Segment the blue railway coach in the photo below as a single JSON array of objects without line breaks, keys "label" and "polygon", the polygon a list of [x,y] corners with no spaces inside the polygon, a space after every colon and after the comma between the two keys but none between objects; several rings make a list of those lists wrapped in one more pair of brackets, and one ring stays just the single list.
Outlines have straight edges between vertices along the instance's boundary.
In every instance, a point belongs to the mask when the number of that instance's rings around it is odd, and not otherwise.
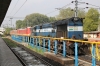
[{"label": "blue railway coach", "polygon": [[32,33],[36,36],[41,36],[52,37],[56,37],[56,26],[54,29],[52,23],[45,23],[47,24],[37,25],[34,27],[34,31],[33,32],[35,33]]},{"label": "blue railway coach", "polygon": [[83,39],[83,19],[82,18],[78,18],[77,16],[77,18],[73,17],[71,18],[65,19],[50,23],[47,23],[39,25],[34,26],[33,34],[36,36],[42,36],[53,37],[62,38],[60,37],[65,38],[72,38],[72,36],[75,36],[77,40],[78,39]]}]

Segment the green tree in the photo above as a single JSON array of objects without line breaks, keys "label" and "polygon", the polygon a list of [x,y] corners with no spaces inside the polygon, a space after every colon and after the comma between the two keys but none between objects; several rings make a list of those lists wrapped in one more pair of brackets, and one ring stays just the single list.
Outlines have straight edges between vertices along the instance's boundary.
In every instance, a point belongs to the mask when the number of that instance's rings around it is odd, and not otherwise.
[{"label": "green tree", "polygon": [[50,18],[45,15],[37,13],[32,13],[34,14],[27,15],[24,20],[24,22],[27,22],[25,24],[28,26],[32,26],[44,23],[48,23],[54,21],[56,19],[54,17],[50,17]]},{"label": "green tree", "polygon": [[57,19],[55,17],[49,17],[49,22],[53,22]]},{"label": "green tree", "polygon": [[32,26],[40,24],[52,22],[56,20],[56,18],[54,17],[48,17],[45,15],[37,13],[32,13],[34,14],[27,15],[23,21],[21,20],[16,21],[16,27],[17,29],[22,28],[29,27],[27,26]]},{"label": "green tree", "polygon": [[11,32],[12,28],[5,28],[4,36],[5,35],[7,35],[5,36],[10,35],[10,30]]},{"label": "green tree", "polygon": [[16,23],[16,28],[18,29],[23,27],[23,21],[21,20],[17,20]]},{"label": "green tree", "polygon": [[85,13],[84,9],[78,9],[78,17],[83,18],[85,18],[86,12]]},{"label": "green tree", "polygon": [[84,28],[85,33],[86,32],[90,31],[94,31],[97,30],[99,17],[99,13],[98,10],[97,10],[93,8],[91,8],[91,10],[90,8],[86,14],[84,22],[84,26],[83,24]]},{"label": "green tree", "polygon": [[59,13],[59,15],[57,15],[57,18],[56,16],[57,20],[63,19],[68,18],[75,16],[74,15],[74,13],[70,7],[66,9],[61,9]]},{"label": "green tree", "polygon": [[[61,9],[58,16],[56,17],[58,20],[68,18],[74,17],[75,12],[69,7],[70,8],[65,9]],[[82,9],[78,9],[78,17],[84,18],[85,16],[85,11]]]}]

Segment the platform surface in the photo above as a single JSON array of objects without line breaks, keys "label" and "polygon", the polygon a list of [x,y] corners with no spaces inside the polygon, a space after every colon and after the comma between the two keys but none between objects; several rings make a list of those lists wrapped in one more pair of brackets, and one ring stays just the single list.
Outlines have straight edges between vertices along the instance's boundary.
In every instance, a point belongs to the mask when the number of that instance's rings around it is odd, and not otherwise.
[{"label": "platform surface", "polygon": [[74,59],[72,59],[68,57],[65,58],[60,55],[55,55],[54,53],[48,52],[46,52],[44,53],[46,57],[60,63],[63,65],[67,65],[74,64]]},{"label": "platform surface", "polygon": [[17,58],[13,53],[2,39],[0,36],[0,66],[23,66]]}]

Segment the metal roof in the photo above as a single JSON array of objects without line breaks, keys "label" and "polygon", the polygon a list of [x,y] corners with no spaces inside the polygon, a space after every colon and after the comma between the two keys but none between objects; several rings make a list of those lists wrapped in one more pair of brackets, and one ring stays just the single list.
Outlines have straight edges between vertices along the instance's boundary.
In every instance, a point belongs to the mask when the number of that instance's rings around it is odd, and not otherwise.
[{"label": "metal roof", "polygon": [[11,0],[0,0],[0,25],[1,25],[3,21],[8,9],[11,2]]},{"label": "metal roof", "polygon": [[54,22],[55,25],[58,25],[71,23],[71,20],[73,22],[77,22],[81,20],[82,23],[83,21],[82,20],[84,19],[77,17],[77,20],[75,20],[75,17],[70,17],[72,18],[68,18],[64,19]]},{"label": "metal roof", "polygon": [[100,33],[100,31],[93,31],[89,32],[83,32],[86,34],[93,34],[96,33],[94,34]]}]

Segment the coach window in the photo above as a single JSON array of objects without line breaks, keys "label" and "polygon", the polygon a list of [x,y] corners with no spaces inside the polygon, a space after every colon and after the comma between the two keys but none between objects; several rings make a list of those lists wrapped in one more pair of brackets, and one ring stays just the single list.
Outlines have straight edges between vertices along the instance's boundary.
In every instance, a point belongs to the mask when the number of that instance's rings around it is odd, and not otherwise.
[{"label": "coach window", "polygon": [[40,26],[40,29],[42,29],[42,26]]},{"label": "coach window", "polygon": [[40,34],[40,29],[39,32]]},{"label": "coach window", "polygon": [[55,29],[52,29],[52,33],[55,33]]},{"label": "coach window", "polygon": [[34,27],[33,30],[34,33],[36,31],[36,27]]}]

